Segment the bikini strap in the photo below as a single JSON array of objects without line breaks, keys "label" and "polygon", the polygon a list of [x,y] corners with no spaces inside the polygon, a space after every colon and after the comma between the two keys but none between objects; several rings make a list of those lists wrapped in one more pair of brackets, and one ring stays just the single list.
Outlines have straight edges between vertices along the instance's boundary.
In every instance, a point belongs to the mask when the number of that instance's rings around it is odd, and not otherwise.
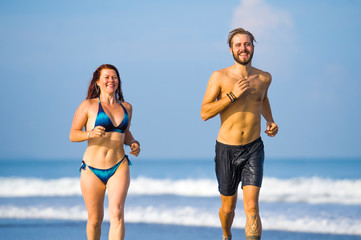
[{"label": "bikini strap", "polygon": [[85,170],[86,170],[86,166],[87,166],[85,162],[83,160],[82,163],[79,169],[79,171],[80,173],[82,169]]},{"label": "bikini strap", "polygon": [[129,159],[128,155],[125,155],[124,158],[126,158],[128,162],[128,165],[131,166],[132,166],[132,164],[130,160]]},{"label": "bikini strap", "polygon": [[124,110],[125,108],[121,102],[117,99],[117,101],[123,108]]}]

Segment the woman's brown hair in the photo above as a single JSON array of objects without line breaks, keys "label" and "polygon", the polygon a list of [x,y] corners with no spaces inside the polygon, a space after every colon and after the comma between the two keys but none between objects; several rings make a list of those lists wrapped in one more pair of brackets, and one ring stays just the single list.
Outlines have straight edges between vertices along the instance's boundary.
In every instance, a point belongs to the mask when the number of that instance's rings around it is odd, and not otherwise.
[{"label": "woman's brown hair", "polygon": [[119,73],[116,67],[110,64],[103,64],[97,68],[93,74],[93,77],[91,81],[90,82],[86,99],[90,99],[99,97],[100,95],[100,90],[96,83],[99,79],[101,74],[101,71],[104,69],[111,69],[115,71],[117,75],[118,79],[118,87],[116,91],[116,98],[120,101],[124,101],[123,92],[122,94],[121,85],[121,80],[119,74]]}]

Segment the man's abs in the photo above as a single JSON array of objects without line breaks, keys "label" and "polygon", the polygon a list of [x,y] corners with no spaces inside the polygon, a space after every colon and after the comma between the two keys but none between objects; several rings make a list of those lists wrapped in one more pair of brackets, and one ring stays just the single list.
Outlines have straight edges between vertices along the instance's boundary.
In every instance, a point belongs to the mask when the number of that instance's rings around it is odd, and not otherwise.
[{"label": "man's abs", "polygon": [[225,144],[232,145],[242,145],[247,144],[255,140],[260,137],[261,121],[260,114],[246,113],[238,112],[240,113],[235,113],[230,116],[226,117],[221,115],[221,126],[218,134],[217,141]]}]

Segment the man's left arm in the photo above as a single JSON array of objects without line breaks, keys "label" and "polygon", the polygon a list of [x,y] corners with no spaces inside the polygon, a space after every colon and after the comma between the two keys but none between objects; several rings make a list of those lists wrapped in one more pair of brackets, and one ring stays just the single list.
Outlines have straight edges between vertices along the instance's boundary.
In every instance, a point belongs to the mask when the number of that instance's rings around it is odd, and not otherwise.
[{"label": "man's left arm", "polygon": [[[268,86],[262,103],[262,109],[261,113],[267,122],[267,127],[265,132],[268,136],[273,137],[278,133],[278,127],[276,123],[274,123],[274,120],[272,114],[270,103],[269,101],[267,91],[268,93]],[[270,79],[269,80],[269,86],[271,82],[271,77],[269,74]]]}]

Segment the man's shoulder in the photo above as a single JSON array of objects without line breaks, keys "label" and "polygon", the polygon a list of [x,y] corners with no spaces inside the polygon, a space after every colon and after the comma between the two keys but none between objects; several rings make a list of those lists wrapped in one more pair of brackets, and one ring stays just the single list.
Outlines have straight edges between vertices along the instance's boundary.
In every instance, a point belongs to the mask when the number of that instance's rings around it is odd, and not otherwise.
[{"label": "man's shoulder", "polygon": [[222,79],[230,77],[230,67],[228,67],[226,68],[220,69],[213,72],[211,78],[218,80],[218,79]]},{"label": "man's shoulder", "polygon": [[259,79],[267,82],[271,82],[272,78],[271,74],[270,73],[257,68],[252,67],[254,68],[252,69],[256,72],[254,73],[259,76]]},{"label": "man's shoulder", "polygon": [[225,68],[214,71],[212,75],[220,76],[224,75],[228,75],[229,73],[229,68],[231,67],[226,67],[228,68]]},{"label": "man's shoulder", "polygon": [[218,88],[222,88],[226,85],[235,83],[234,82],[234,75],[233,77],[229,69],[231,68],[229,66],[228,68],[220,69],[213,72],[210,78],[210,80],[209,82],[215,86],[220,87]]}]

